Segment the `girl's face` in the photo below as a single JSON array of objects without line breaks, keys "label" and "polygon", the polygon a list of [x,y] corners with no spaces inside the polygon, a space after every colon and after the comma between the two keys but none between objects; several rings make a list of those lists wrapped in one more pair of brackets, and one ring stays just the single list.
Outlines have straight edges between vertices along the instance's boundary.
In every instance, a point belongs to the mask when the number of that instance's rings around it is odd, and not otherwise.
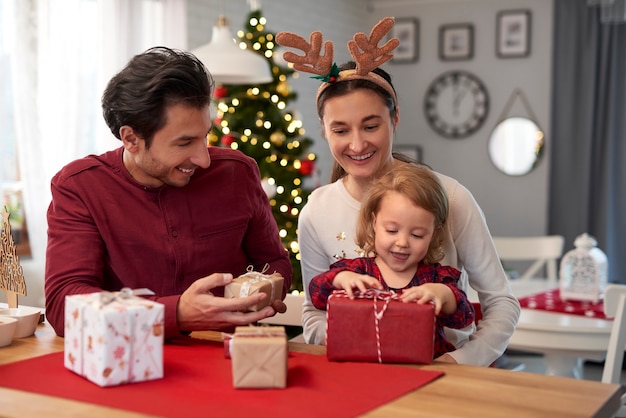
[{"label": "girl's face", "polygon": [[434,214],[416,205],[402,194],[394,191],[389,191],[383,196],[378,213],[374,217],[373,225],[375,234],[375,241],[376,261],[384,263],[392,270],[398,273],[409,273],[414,274],[420,261],[424,259],[428,251],[430,243],[435,233],[435,218]]},{"label": "girl's face", "polygon": [[344,95],[328,99],[324,105],[323,129],[325,137],[328,141],[331,153],[336,161],[343,167],[347,174],[357,179],[368,179],[392,162],[391,154],[393,133],[397,122],[397,117],[392,120],[389,111],[381,97],[371,90],[359,89]]}]

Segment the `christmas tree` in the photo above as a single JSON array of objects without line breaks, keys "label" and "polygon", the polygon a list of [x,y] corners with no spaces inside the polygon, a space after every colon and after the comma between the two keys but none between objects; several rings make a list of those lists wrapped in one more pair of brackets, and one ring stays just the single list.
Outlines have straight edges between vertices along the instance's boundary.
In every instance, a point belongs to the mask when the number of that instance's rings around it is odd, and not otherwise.
[{"label": "christmas tree", "polygon": [[211,145],[228,147],[239,150],[256,160],[260,170],[263,186],[268,196],[278,226],[280,237],[291,258],[293,273],[292,290],[302,290],[299,247],[297,241],[297,218],[311,191],[305,188],[304,179],[315,173],[315,155],[307,151],[314,141],[306,137],[302,123],[288,107],[288,103],[297,97],[286,80],[295,72],[286,65],[278,65],[274,55],[274,33],[267,31],[265,27],[266,21],[259,9],[249,14],[245,29],[238,32],[240,44],[264,56],[272,68],[273,82],[259,85],[217,85],[214,92],[214,103],[217,109],[213,127],[208,139]]}]

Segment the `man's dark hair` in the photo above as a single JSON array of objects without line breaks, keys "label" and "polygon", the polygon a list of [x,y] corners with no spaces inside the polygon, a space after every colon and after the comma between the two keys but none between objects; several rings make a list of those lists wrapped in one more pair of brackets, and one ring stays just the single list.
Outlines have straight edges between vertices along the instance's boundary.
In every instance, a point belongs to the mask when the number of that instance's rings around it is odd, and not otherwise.
[{"label": "man's dark hair", "polygon": [[200,110],[210,104],[214,81],[205,66],[193,54],[164,47],[154,47],[133,57],[126,67],[113,77],[108,84],[102,96],[103,116],[112,133],[120,140],[120,126],[128,125],[146,142],[146,148],[150,146],[154,134],[166,124],[165,111],[170,106],[180,104]]}]

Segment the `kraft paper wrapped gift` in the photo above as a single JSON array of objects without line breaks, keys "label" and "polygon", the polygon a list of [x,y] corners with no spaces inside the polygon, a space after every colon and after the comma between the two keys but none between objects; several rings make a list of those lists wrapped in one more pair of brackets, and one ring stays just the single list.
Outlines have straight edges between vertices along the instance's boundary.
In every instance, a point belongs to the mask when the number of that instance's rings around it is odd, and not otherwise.
[{"label": "kraft paper wrapped gift", "polygon": [[288,348],[287,339],[284,327],[272,326],[250,326],[248,327],[236,327],[235,333],[230,340],[229,347],[232,364],[233,387],[238,388],[285,388],[287,384],[288,356]]},{"label": "kraft paper wrapped gift", "polygon": [[164,305],[135,296],[135,294],[147,294],[140,291],[134,294],[131,289],[124,289],[120,292],[104,292],[67,296],[65,310],[64,366],[100,386],[109,386],[157,379],[163,377]]},{"label": "kraft paper wrapped gift", "polygon": [[256,272],[249,268],[248,272],[236,278],[234,278],[232,282],[225,286],[224,295],[225,298],[239,298],[244,297],[262,292],[267,294],[267,298],[252,307],[248,308],[248,311],[258,311],[269,305],[275,300],[281,300],[282,296],[284,279],[279,273],[275,273],[268,275],[263,272]]},{"label": "kraft paper wrapped gift", "polygon": [[355,298],[350,300],[345,291],[334,291],[329,298],[327,306],[327,358],[331,361],[354,361],[388,363],[421,364],[432,363],[434,352],[435,318],[433,304],[402,303],[396,293],[370,289],[364,293],[355,291]]}]

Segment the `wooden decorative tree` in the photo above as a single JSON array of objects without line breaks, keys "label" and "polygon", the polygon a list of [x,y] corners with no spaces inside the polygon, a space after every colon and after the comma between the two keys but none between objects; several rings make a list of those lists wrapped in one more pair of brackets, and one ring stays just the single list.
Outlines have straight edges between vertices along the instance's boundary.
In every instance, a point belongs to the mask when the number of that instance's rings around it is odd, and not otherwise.
[{"label": "wooden decorative tree", "polygon": [[7,300],[9,308],[18,308],[18,295],[26,296],[26,284],[23,274],[23,270],[16,252],[16,247],[11,233],[11,229],[9,221],[9,213],[7,208],[3,206],[2,217],[2,228],[0,244],[0,290],[6,291],[7,295]]}]

